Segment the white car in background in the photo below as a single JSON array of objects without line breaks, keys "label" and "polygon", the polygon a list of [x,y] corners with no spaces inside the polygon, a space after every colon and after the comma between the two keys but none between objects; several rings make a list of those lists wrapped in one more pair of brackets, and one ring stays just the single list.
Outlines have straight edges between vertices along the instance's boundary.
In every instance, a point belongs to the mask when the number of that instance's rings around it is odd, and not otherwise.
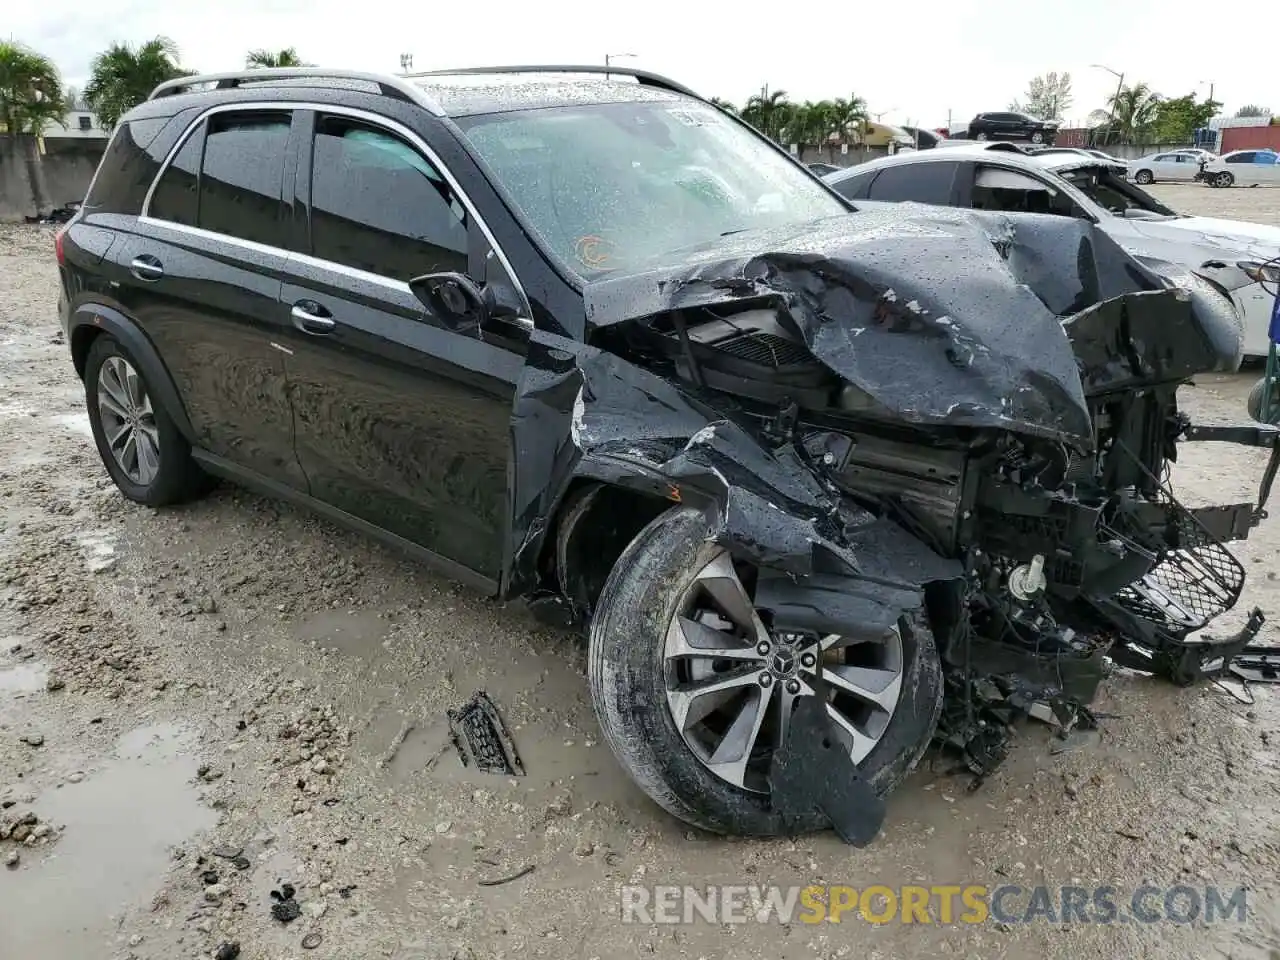
[{"label": "white car in background", "polygon": [[1181,150],[1153,154],[1128,162],[1127,166],[1128,176],[1136,182],[1144,185],[1159,181],[1195,181],[1201,170],[1201,163],[1204,158],[1199,151]]},{"label": "white car in background", "polygon": [[1248,222],[1180,215],[1125,179],[1122,166],[1074,154],[1028,155],[1004,143],[986,146],[924,151],[870,161],[822,178],[836,191],[859,206],[868,201],[908,201],[947,206],[1071,216],[1092,222],[1124,249],[1176,283],[1189,272],[1211,281],[1230,295],[1243,325],[1243,352],[1246,357],[1265,357],[1269,348],[1269,327],[1275,286],[1280,280],[1280,228]]},{"label": "white car in background", "polygon": [[1205,163],[1201,177],[1213,187],[1280,185],[1280,154],[1270,149],[1234,151]]}]

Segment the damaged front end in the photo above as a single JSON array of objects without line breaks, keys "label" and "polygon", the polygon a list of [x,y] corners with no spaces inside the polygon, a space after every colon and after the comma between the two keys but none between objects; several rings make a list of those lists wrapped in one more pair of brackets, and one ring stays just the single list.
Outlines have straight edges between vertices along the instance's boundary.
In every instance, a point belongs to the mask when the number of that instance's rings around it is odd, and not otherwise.
[{"label": "damaged front end", "polygon": [[[771,615],[781,629],[854,630],[858,620],[926,611],[942,660],[946,694],[936,738],[960,751],[979,776],[1001,761],[1006,727],[1016,715],[1039,714],[1066,727],[1085,721],[1107,657],[1189,683],[1249,643],[1262,618],[1228,643],[1193,644],[1187,638],[1238,601],[1245,571],[1221,544],[1244,537],[1261,518],[1280,452],[1273,428],[1197,428],[1177,408],[1177,388],[1195,374],[1236,367],[1240,331],[1230,304],[1211,287],[1172,286],[1085,223],[1056,217],[982,215],[904,205],[766,235],[741,233],[672,263],[587,285],[588,347],[571,351],[537,342],[516,412],[517,447],[531,452],[517,468],[514,576],[527,586],[538,582],[549,518],[583,479],[592,491],[624,487],[662,503],[680,502],[704,509],[710,539],[796,585],[804,601],[780,601]],[[1166,471],[1183,440],[1225,440],[1272,448],[1258,502],[1189,510],[1174,497]],[[589,617],[604,574],[566,579],[562,568],[555,599],[574,618]],[[609,524],[596,524],[587,550],[607,553]],[[563,440],[533,453],[537,440],[554,433]]]}]

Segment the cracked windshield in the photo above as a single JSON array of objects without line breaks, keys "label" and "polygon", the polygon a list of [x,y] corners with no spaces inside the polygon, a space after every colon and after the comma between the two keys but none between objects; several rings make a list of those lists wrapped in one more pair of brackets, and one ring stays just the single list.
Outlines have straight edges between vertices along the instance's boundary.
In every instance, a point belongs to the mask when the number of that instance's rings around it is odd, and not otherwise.
[{"label": "cracked windshield", "polygon": [[571,268],[587,277],[643,262],[661,254],[702,245],[728,233],[800,223],[846,211],[840,201],[778,151],[712,106],[661,100],[538,109],[463,121],[465,134],[494,172],[528,222]]}]

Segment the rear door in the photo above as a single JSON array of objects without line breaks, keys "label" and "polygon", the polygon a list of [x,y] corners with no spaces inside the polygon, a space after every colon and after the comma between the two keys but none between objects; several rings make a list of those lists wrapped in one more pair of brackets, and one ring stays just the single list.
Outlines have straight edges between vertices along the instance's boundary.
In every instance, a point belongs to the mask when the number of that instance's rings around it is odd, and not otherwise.
[{"label": "rear door", "polygon": [[1168,153],[1157,155],[1148,162],[1155,180],[1171,180],[1177,178],[1176,161],[1177,154]]},{"label": "rear door", "polygon": [[[306,212],[303,249],[290,261],[280,300],[293,315],[286,362],[296,424],[296,448],[313,496],[348,515],[392,533],[492,583],[500,579],[508,506],[512,406],[532,327],[526,302],[467,203],[423,139],[402,126],[364,114],[308,112],[307,131],[299,161],[297,209]],[[407,285],[415,276],[448,271],[466,274],[480,284],[502,289],[504,299],[521,304],[518,317],[495,321],[485,330],[455,331],[425,309]]]},{"label": "rear door", "polygon": [[281,307],[280,292],[285,262],[283,184],[293,176],[289,157],[294,116],[290,110],[237,109],[213,111],[197,121],[162,169],[145,202],[137,233],[127,234],[111,249],[112,283],[122,304],[140,323],[170,371],[181,394],[200,447],[262,477],[300,489],[306,485],[294,454],[292,416],[287,397],[277,334],[288,326],[288,311]]}]

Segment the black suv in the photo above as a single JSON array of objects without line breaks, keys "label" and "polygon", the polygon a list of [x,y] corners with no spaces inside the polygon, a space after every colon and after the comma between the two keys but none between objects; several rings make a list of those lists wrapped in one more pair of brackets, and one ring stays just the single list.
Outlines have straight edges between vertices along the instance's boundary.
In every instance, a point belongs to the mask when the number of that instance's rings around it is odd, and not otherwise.
[{"label": "black suv", "polygon": [[1019,112],[986,112],[977,114],[970,123],[968,130],[968,138],[979,140],[1023,140],[1038,144],[1052,144],[1060,125],[1055,121],[1041,120]]},{"label": "black suv", "polygon": [[667,811],[711,830],[774,835],[833,824],[855,843],[875,835],[885,796],[936,737],[987,770],[1012,717],[1045,703],[1061,718],[1086,714],[1104,655],[1144,649],[1157,669],[1185,661],[1182,638],[1236,601],[1244,573],[1219,544],[1257,519],[1250,503],[1194,513],[1181,508],[1162,479],[1176,440],[1194,430],[1177,411],[1176,387],[1195,372],[1233,366],[1240,346],[1228,303],[1170,287],[1085,222],[903,207],[860,213],[753,129],[673,82],[634,70],[546,66],[398,77],[303,69],[265,70],[172,80],[121,120],[82,208],[57,239],[63,323],[104,465],[126,498],[157,506],[199,496],[220,476],[297,502],[400,547],[497,597],[521,598],[554,623],[589,628],[589,681],[603,732],[628,774]]}]

